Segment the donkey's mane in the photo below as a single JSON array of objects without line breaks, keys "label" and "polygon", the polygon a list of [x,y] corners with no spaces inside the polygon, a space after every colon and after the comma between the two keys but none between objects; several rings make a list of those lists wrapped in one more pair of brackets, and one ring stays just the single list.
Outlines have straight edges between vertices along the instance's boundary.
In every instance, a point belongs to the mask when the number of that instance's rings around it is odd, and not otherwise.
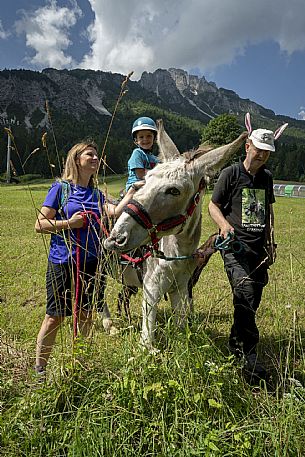
[{"label": "donkey's mane", "polygon": [[205,146],[200,146],[197,150],[193,150],[185,152],[183,155],[185,158],[186,163],[190,163],[191,162],[210,151],[214,148],[213,147],[209,145],[203,145]]},{"label": "donkey's mane", "polygon": [[161,179],[169,180],[173,182],[178,182],[182,183],[187,184],[192,187],[193,186],[192,177],[192,172],[193,166],[184,159],[186,158],[182,155],[175,159],[168,162],[160,163],[148,172],[148,176],[157,177]]},{"label": "donkey's mane", "polygon": [[156,175],[161,175],[168,179],[175,180],[187,180],[190,178],[186,174],[187,163],[185,159],[182,155],[174,160],[158,164],[154,169],[149,172],[149,175],[153,176]]}]

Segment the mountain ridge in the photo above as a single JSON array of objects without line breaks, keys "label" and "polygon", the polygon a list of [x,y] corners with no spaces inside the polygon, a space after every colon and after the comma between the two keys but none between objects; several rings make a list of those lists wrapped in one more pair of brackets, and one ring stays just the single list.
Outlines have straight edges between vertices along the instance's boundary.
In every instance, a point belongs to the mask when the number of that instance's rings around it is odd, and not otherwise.
[{"label": "mountain ridge", "polygon": [[[11,125],[21,150],[21,162],[37,145],[43,132],[53,129],[58,139],[57,144],[63,157],[69,147],[82,136],[95,136],[102,142],[105,137],[125,76],[118,73],[82,69],[64,70],[47,68],[39,72],[28,70],[0,70],[0,125],[5,126]],[[202,129],[211,119],[224,113],[233,114],[237,117],[241,126],[244,124],[244,114],[250,111],[254,128],[261,126],[275,130],[282,122],[288,122],[290,128],[285,131],[286,141],[305,144],[305,122],[283,115],[277,115],[271,110],[248,99],[242,99],[236,92],[222,87],[218,88],[214,82],[208,82],[205,77],[188,74],[185,70],[170,68],[158,69],[151,73],[145,71],[138,81],[129,80],[126,87],[128,92],[122,99],[113,124],[109,149],[113,164],[120,171],[124,170],[132,147],[130,140],[130,126],[135,118],[142,115],[165,118],[167,129],[181,148],[192,148],[199,144]],[[45,159],[38,158],[26,164],[33,172],[48,169]],[[4,154],[1,154],[0,171],[4,171],[6,167]],[[5,135],[0,140],[1,149],[6,147]],[[50,150],[52,155],[54,151],[54,144]]]}]

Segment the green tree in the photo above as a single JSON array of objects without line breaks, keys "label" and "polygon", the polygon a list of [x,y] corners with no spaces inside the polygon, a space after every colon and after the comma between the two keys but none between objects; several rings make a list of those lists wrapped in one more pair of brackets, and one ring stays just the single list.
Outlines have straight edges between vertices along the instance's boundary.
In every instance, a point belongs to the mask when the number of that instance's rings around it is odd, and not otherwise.
[{"label": "green tree", "polygon": [[204,129],[202,135],[201,139],[201,143],[209,144],[215,146],[217,146],[230,143],[239,136],[242,130],[235,116],[227,114],[223,114],[211,120]]}]

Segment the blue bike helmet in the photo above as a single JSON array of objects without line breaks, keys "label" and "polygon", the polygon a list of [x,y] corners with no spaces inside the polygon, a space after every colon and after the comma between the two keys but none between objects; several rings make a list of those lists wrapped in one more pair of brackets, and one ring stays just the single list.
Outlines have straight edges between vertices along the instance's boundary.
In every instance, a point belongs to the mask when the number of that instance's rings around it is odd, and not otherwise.
[{"label": "blue bike helmet", "polygon": [[132,128],[132,138],[134,138],[135,131],[136,132],[140,130],[150,130],[154,132],[155,132],[155,136],[157,132],[157,127],[155,122],[151,118],[147,117],[140,117],[134,121]]}]

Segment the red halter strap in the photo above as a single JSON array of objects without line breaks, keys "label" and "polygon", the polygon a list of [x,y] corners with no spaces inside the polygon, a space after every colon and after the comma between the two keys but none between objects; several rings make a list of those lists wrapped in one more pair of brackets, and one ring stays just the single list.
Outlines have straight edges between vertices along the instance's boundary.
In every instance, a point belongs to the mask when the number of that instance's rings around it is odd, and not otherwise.
[{"label": "red halter strap", "polygon": [[167,231],[178,226],[182,226],[180,231],[182,231],[184,225],[187,220],[193,213],[200,200],[201,193],[205,187],[205,180],[202,178],[199,184],[198,191],[194,195],[191,200],[190,204],[187,209],[185,214],[180,214],[164,220],[157,224],[153,224],[150,216],[144,207],[137,201],[133,199],[123,208],[123,212],[127,213],[140,225],[147,230],[150,236],[152,243],[153,247],[158,249],[157,244],[159,240],[156,233]]}]

